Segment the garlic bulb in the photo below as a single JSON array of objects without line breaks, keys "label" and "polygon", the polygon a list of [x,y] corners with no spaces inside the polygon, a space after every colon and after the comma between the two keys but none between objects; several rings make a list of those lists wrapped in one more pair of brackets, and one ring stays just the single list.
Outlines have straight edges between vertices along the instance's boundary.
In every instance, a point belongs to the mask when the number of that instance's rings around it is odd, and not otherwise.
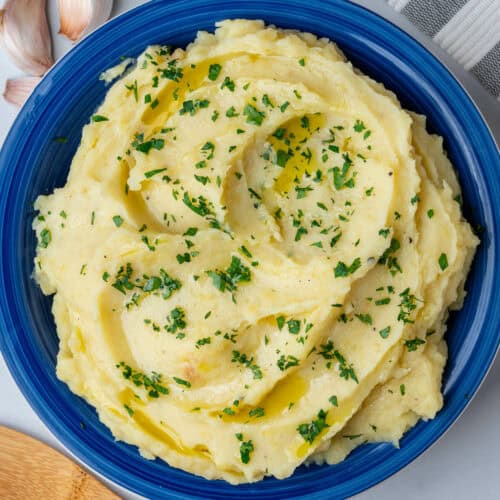
[{"label": "garlic bulb", "polygon": [[111,12],[113,4],[113,0],[58,0],[60,17],[60,28],[59,32],[67,37],[72,41],[76,41],[95,29],[107,20]]},{"label": "garlic bulb", "polygon": [[42,79],[39,77],[24,77],[16,79],[7,79],[3,96],[6,101],[20,107],[29,96],[34,88],[39,82]]},{"label": "garlic bulb", "polygon": [[7,0],[2,11],[0,9],[0,37],[6,49],[17,66],[26,73],[33,75],[43,75],[53,64],[50,34],[46,14],[46,0]]}]

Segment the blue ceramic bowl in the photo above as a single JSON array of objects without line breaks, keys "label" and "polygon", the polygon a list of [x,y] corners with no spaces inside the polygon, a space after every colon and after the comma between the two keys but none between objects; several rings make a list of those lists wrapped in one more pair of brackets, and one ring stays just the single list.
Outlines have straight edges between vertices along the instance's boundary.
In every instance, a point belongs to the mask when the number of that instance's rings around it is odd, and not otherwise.
[{"label": "blue ceramic bowl", "polygon": [[[369,11],[341,0],[229,0],[161,0],[150,2],[111,21],[79,44],[50,71],[24,106],[11,130],[0,156],[0,347],[12,374],[30,404],[49,428],[69,450],[92,468],[117,483],[150,498],[260,498],[305,498],[328,499],[350,496],[377,483],[405,466],[439,438],[460,414],[477,389],[496,353],[500,338],[500,258],[498,249],[500,234],[500,158],[493,139],[473,103],[447,70],[425,49],[397,28]],[[99,421],[95,411],[55,378],[55,366],[58,343],[51,311],[51,299],[43,296],[31,277],[36,240],[31,228],[32,205],[37,196],[64,184],[71,160],[79,143],[81,130],[105,95],[105,85],[97,79],[101,72],[119,61],[120,55],[136,56],[149,44],[162,42],[182,47],[192,40],[199,29],[213,30],[215,22],[227,18],[258,18],[285,28],[294,28],[328,37],[338,43],[355,65],[396,93],[405,107],[427,115],[430,130],[444,136],[446,147],[461,179],[466,217],[474,225],[483,226],[482,240],[467,283],[468,295],[463,309],[451,316],[447,337],[450,355],[444,379],[445,406],[433,421],[420,423],[404,436],[399,451],[388,444],[366,445],[357,449],[344,462],[334,466],[300,468],[287,480],[266,479],[260,483],[235,487],[220,481],[208,481],[169,467],[162,461],[148,461],[140,457],[136,448],[114,440],[111,434]],[[69,138],[65,144],[53,139],[61,136]]]}]

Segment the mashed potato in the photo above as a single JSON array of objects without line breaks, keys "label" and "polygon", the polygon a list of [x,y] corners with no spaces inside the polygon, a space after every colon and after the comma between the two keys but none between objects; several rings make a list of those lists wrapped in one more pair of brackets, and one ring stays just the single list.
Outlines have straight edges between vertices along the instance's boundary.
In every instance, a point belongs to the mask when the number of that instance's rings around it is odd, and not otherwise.
[{"label": "mashed potato", "polygon": [[420,419],[432,419],[443,404],[440,386],[448,349],[443,338],[449,308],[461,307],[464,281],[478,241],[461,215],[459,184],[439,138],[425,132],[425,118],[403,110],[394,95],[356,70],[330,41],[309,34],[266,27],[261,21],[222,21],[213,35],[202,31],[186,50],[150,46],[139,58],[135,68],[111,87],[103,103],[86,127],[65,186],[37,199],[34,225],[39,241],[35,263],[35,275],[45,294],[54,294],[53,311],[60,341],[57,376],[98,410],[99,417],[118,439],[136,445],[145,458],[160,457],[171,465],[208,478],[222,478],[232,483],[256,481],[267,475],[285,479],[303,462],[338,463],[355,447],[366,442],[389,441],[396,445],[404,432]]}]

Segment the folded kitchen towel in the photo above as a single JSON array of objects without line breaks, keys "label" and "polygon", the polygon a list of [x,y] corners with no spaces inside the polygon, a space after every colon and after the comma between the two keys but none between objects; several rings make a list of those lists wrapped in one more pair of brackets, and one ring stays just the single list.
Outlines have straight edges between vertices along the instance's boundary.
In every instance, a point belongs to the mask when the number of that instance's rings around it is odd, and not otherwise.
[{"label": "folded kitchen towel", "polygon": [[389,4],[401,13],[420,29],[427,34],[477,78],[486,89],[500,100],[500,0],[388,0]]}]

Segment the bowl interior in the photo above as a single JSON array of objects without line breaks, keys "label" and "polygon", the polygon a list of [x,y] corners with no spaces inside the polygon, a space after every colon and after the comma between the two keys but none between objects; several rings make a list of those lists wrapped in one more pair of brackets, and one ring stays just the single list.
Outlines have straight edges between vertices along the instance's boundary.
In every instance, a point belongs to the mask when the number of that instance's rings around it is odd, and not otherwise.
[{"label": "bowl interior", "polygon": [[[498,316],[500,307],[493,291],[499,285],[497,244],[499,217],[493,200],[498,199],[500,163],[494,143],[479,115],[462,90],[442,66],[420,46],[393,26],[361,8],[339,0],[305,3],[300,0],[236,1],[153,1],[112,21],[82,42],[49,73],[24,107],[9,136],[0,159],[0,181],[2,196],[0,202],[2,263],[1,268],[1,347],[13,375],[34,408],[62,442],[82,460],[111,479],[146,496],[221,498],[238,494],[263,498],[291,497],[312,494],[319,499],[351,495],[383,479],[409,462],[436,440],[456,418],[476,389],[493,357],[499,342]],[[400,451],[387,444],[366,445],[354,451],[343,463],[333,466],[299,468],[291,478],[283,481],[267,479],[257,484],[234,487],[220,481],[210,482],[171,468],[161,461],[148,461],[140,457],[136,448],[114,440],[110,433],[99,421],[95,411],[55,377],[55,368],[58,343],[51,311],[51,299],[43,296],[31,276],[36,242],[31,226],[33,202],[39,194],[52,192],[54,188],[64,185],[70,164],[80,140],[81,130],[105,95],[106,87],[98,78],[102,71],[119,62],[121,56],[137,56],[148,44],[157,43],[186,46],[200,29],[213,30],[215,21],[234,17],[258,18],[285,28],[294,28],[328,37],[339,44],[353,64],[397,94],[403,106],[428,116],[428,129],[443,136],[448,153],[458,172],[463,190],[464,213],[472,225],[483,227],[482,238],[467,284],[468,297],[462,310],[451,315],[448,331],[449,358],[444,379],[445,408],[431,422],[421,422],[404,436]]]}]

